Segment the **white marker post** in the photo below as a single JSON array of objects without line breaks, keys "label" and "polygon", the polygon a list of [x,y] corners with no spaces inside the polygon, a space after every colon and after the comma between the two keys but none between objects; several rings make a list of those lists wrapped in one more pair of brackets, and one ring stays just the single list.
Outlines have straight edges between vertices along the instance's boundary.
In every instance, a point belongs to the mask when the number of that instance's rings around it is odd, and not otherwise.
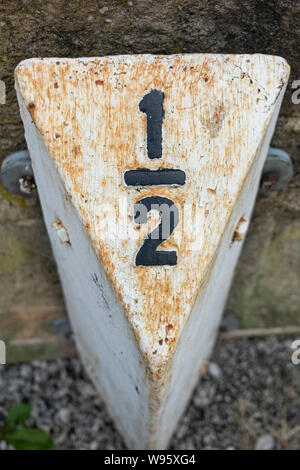
[{"label": "white marker post", "polygon": [[165,449],[197,381],[200,368],[211,352],[217,332],[226,297],[252,211],[263,166],[289,74],[289,66],[282,58],[262,55],[232,55],[188,54],[168,56],[141,55],[74,59],[33,59],[22,62],[16,69],[16,87],[27,140],[46,224],[55,255],[78,348],[86,368],[97,387],[128,447],[136,449]]}]

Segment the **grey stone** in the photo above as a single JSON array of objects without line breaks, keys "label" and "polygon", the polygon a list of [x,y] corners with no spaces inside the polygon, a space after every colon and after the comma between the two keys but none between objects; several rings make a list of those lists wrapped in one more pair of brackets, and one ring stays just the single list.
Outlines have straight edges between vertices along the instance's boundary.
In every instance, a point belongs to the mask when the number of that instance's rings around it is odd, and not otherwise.
[{"label": "grey stone", "polygon": [[66,408],[61,408],[59,411],[58,416],[62,423],[67,424],[70,420],[70,410]]},{"label": "grey stone", "polygon": [[219,379],[221,377],[222,373],[220,368],[217,363],[211,362],[208,365],[208,371],[211,376],[216,379]]},{"label": "grey stone", "polygon": [[274,438],[270,434],[266,434],[266,435],[261,436],[257,441],[255,445],[255,450],[271,450],[274,448],[275,442]]},{"label": "grey stone", "polygon": [[109,8],[106,6],[103,7],[99,9],[100,14],[102,14],[102,15],[109,11]]},{"label": "grey stone", "polygon": [[90,450],[96,450],[98,449],[98,445],[97,441],[93,441],[93,443],[92,441],[89,447]]}]

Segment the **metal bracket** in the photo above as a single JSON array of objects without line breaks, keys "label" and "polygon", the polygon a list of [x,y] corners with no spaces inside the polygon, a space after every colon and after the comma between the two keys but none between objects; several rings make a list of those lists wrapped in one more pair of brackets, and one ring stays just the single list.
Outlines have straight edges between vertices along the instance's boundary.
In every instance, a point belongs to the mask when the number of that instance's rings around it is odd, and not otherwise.
[{"label": "metal bracket", "polygon": [[[0,182],[7,191],[18,196],[29,197],[35,195],[36,189],[30,156],[28,150],[22,150],[9,155],[3,160],[0,173]],[[278,148],[270,147],[268,153],[263,170],[260,187],[260,193],[264,194],[270,191],[276,191],[285,188],[292,179],[294,174],[292,161],[289,155],[284,151]]]},{"label": "metal bracket", "polygon": [[289,155],[284,151],[278,148],[270,147],[268,153],[263,170],[262,175],[260,189],[260,193],[264,194],[270,191],[276,191],[284,188],[288,185],[292,178],[294,173],[292,161]]},{"label": "metal bracket", "polygon": [[22,150],[8,155],[2,162],[0,174],[0,182],[7,191],[13,194],[24,197],[30,197],[36,194],[36,188],[30,156],[28,150]]}]

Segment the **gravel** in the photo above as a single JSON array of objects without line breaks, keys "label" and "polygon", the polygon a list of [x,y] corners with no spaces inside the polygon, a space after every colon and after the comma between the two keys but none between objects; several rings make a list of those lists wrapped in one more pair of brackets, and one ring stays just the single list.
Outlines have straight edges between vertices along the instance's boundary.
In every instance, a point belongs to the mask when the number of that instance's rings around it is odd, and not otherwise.
[{"label": "gravel", "polygon": [[[206,372],[199,381],[188,408],[175,431],[170,449],[300,449],[300,365],[293,365],[291,361],[291,347],[292,339],[270,337],[265,339],[246,339],[227,341],[219,340]],[[50,433],[54,440],[57,449],[125,449],[124,445],[94,388],[86,376],[79,359],[77,357],[70,359],[59,359],[53,362],[37,361],[27,364],[0,366],[0,426],[9,406],[20,401],[33,403],[32,415],[28,422],[29,426],[37,426]],[[6,443],[0,441],[0,449],[7,449]]]}]

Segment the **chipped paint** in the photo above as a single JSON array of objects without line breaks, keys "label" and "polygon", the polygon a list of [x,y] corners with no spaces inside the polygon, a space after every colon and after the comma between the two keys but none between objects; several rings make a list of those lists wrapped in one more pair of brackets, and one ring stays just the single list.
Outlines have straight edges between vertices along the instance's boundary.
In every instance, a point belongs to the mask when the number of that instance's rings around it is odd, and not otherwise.
[{"label": "chipped paint", "polygon": [[[41,137],[63,184],[60,198],[64,201],[65,213],[74,208],[115,293],[136,340],[144,364],[148,387],[148,431],[153,437],[150,444],[158,448],[163,439],[158,435],[158,427],[164,429],[163,410],[174,387],[174,371],[181,340],[188,328],[192,313],[201,305],[213,280],[211,276],[227,230],[241,218],[231,220],[242,191],[251,173],[252,193],[259,179],[258,170],[264,157],[261,146],[280,93],[287,81],[289,68],[285,61],[278,57],[258,55],[230,55],[190,54],[169,56],[142,55],[76,59],[31,59],[23,62],[16,68],[16,82],[23,119],[29,123],[28,112],[35,127],[31,132]],[[174,266],[135,266],[135,256],[146,235],[159,221],[152,213],[146,224],[138,225],[134,223],[133,207],[140,199],[154,195],[171,199],[179,209],[179,223],[170,237],[159,246],[161,250],[177,250],[178,263]],[[164,92],[164,115],[162,131],[162,157],[150,161],[147,154],[146,115],[138,109],[141,100],[152,88]],[[185,171],[186,179],[184,186],[128,187],[123,182],[124,171],[139,169],[179,169]],[[46,177],[46,157],[38,163],[43,181]],[[186,214],[196,214],[198,218],[194,225]],[[39,157],[29,147],[36,137],[28,145],[35,164]],[[234,229],[230,229],[227,247],[229,251]],[[206,340],[206,356],[211,340]],[[72,237],[72,227],[65,226]]]},{"label": "chipped paint", "polygon": [[233,241],[237,241],[239,242],[243,241],[244,238],[247,232],[248,227],[248,223],[245,218],[241,217],[235,229],[233,236]]},{"label": "chipped paint", "polygon": [[66,229],[60,220],[53,222],[52,225],[53,228],[56,232],[59,239],[62,243],[70,243],[70,241],[68,233]]}]

